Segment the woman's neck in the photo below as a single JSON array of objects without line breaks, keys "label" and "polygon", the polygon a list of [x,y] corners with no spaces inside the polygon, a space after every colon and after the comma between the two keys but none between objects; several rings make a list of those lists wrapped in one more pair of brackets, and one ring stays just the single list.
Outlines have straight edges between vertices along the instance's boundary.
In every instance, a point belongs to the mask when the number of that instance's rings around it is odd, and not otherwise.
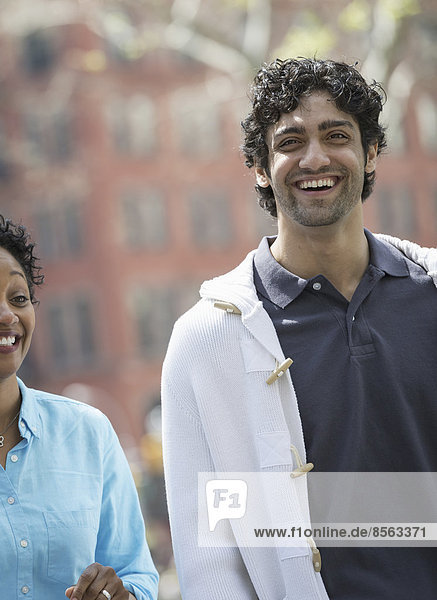
[{"label": "woman's neck", "polygon": [[16,376],[14,375],[6,379],[0,381],[0,431],[7,427],[13,417],[16,415],[20,408],[21,402],[21,396]]}]

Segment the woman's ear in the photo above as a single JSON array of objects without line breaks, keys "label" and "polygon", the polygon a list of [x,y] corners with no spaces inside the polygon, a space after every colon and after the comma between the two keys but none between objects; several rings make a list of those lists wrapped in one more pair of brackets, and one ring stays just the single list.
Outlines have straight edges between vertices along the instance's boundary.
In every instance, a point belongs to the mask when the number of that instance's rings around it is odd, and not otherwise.
[{"label": "woman's ear", "polygon": [[261,187],[266,188],[270,186],[270,180],[266,173],[264,168],[257,166],[255,169],[256,180],[257,184]]}]

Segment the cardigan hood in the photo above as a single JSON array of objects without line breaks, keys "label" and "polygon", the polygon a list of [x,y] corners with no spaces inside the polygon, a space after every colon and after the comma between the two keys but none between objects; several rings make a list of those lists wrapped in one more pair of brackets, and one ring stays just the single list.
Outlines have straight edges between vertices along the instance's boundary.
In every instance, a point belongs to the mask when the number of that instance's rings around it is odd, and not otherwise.
[{"label": "cardigan hood", "polygon": [[243,317],[251,313],[260,303],[257,294],[253,278],[253,259],[257,250],[252,250],[238,266],[231,271],[225,274],[204,282],[200,289],[200,293],[201,297],[219,301],[221,300],[235,305],[241,312]]}]

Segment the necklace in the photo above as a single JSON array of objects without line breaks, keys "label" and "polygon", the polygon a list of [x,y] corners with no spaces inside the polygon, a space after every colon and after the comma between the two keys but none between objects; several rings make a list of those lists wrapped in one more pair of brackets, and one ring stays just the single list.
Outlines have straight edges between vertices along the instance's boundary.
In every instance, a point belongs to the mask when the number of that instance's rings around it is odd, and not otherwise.
[{"label": "necklace", "polygon": [[1,432],[0,433],[0,448],[4,446],[4,435],[9,429],[15,421],[19,415],[20,413],[20,411],[18,411],[18,412],[14,417],[6,428],[6,429]]}]

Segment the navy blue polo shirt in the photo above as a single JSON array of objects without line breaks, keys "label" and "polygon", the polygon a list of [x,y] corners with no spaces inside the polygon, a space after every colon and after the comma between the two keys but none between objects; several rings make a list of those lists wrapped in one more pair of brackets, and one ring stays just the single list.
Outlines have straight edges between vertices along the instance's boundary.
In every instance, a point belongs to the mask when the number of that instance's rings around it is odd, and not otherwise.
[{"label": "navy blue polo shirt", "polygon": [[[308,459],[320,471],[437,471],[437,290],[427,273],[396,249],[366,231],[370,254],[369,264],[350,302],[322,274],[305,280],[284,269],[272,256],[269,246],[275,238],[263,238],[254,258],[254,280],[258,295],[274,324],[285,356],[294,359],[290,371],[296,392],[303,428]],[[437,593],[437,548],[335,548],[322,548],[322,576],[331,600],[434,599]]]}]

